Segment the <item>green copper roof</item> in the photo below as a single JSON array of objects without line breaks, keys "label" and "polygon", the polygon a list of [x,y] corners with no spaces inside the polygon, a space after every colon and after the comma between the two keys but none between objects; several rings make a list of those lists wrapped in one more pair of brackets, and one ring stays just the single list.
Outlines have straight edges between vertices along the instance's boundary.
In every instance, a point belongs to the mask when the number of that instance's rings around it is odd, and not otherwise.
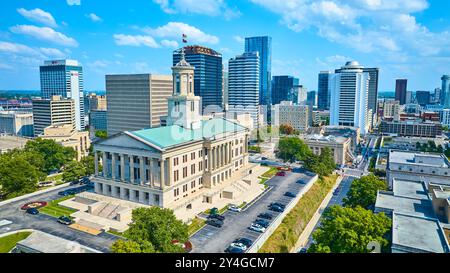
[{"label": "green copper roof", "polygon": [[173,146],[180,145],[187,142],[202,140],[204,138],[212,138],[215,136],[225,133],[239,132],[246,130],[246,128],[238,124],[222,118],[215,118],[202,121],[199,129],[186,129],[177,125],[142,130],[129,133],[133,135],[157,146],[163,149]]}]

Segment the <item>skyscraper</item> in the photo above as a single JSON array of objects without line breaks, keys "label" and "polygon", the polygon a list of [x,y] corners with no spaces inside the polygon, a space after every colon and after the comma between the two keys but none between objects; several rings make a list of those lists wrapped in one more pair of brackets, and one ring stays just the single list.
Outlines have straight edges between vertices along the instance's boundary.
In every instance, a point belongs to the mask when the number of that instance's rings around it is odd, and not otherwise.
[{"label": "skyscraper", "polygon": [[255,129],[258,125],[259,113],[259,86],[260,88],[259,79],[260,74],[259,71],[259,52],[252,52],[250,53],[245,53],[229,60],[228,98],[229,112],[234,113],[249,113],[253,120]]},{"label": "skyscraper", "polygon": [[430,99],[431,95],[429,91],[417,91],[416,94],[416,98],[417,104],[422,105],[420,106],[425,106],[430,103]]},{"label": "skyscraper", "polygon": [[83,70],[78,61],[72,60],[54,60],[52,61],[45,61],[43,66],[40,67],[40,76],[42,97],[45,99],[50,99],[54,96],[60,96],[63,98],[69,98],[74,100],[75,106],[75,128],[79,131],[83,131],[85,128],[85,117],[83,84]]},{"label": "skyscraper", "polygon": [[293,90],[294,86],[300,85],[299,84],[299,79],[292,76],[273,76],[272,83],[272,104],[278,104],[282,101],[286,101],[290,100],[290,93],[294,91]]},{"label": "skyscraper", "polygon": [[307,94],[307,105],[309,105],[311,109],[316,105],[316,91],[309,91]]},{"label": "skyscraper", "polygon": [[[223,69],[222,62],[222,55],[212,49],[201,46],[185,46],[185,60],[195,68],[194,72],[195,76],[194,85],[195,95],[201,97],[202,101],[202,108],[204,109],[209,106],[212,107],[217,106],[221,108],[223,107],[223,95],[222,91],[223,85],[223,77],[222,73]],[[181,59],[181,48],[173,52],[173,65],[176,65]]]},{"label": "skyscraper", "polygon": [[109,136],[126,131],[138,130],[148,128],[158,127],[161,125],[160,121],[162,116],[167,116],[168,112],[167,98],[172,95],[173,79],[171,75],[134,74],[132,75],[106,75],[107,121],[107,128]]},{"label": "skyscraper", "polygon": [[321,110],[329,110],[330,108],[330,95],[328,83],[329,83],[329,77],[332,72],[330,71],[322,71],[319,73],[318,80],[318,109]]},{"label": "skyscraper", "polygon": [[441,79],[442,80],[441,97],[440,96],[441,105],[443,105],[445,109],[450,109],[450,75],[443,75]]},{"label": "skyscraper", "polygon": [[329,85],[331,93],[330,108],[330,125],[348,126],[352,126],[360,128],[362,134],[366,134],[370,128],[369,120],[370,121],[368,104],[369,84],[370,76],[358,62],[354,61],[348,62],[341,69],[337,70],[335,74],[330,74]]},{"label": "skyscraper", "polygon": [[260,72],[259,81],[259,86],[260,84],[259,93],[259,103],[262,105],[270,105],[272,97],[271,84],[271,72],[272,50],[272,38],[267,36],[260,37],[249,37],[245,39],[245,53],[255,52],[259,52],[259,67],[260,65],[259,74]]},{"label": "skyscraper", "polygon": [[406,101],[407,93],[407,79],[397,79],[396,81],[395,100],[399,101],[401,106],[407,103]]},{"label": "skyscraper", "polygon": [[[370,78],[369,83],[369,90],[368,105],[370,110],[372,110],[372,114],[376,115],[378,112],[378,96],[379,76],[379,68],[364,68],[363,71],[367,73],[369,73]],[[377,119],[373,118],[372,120],[374,121]]]}]

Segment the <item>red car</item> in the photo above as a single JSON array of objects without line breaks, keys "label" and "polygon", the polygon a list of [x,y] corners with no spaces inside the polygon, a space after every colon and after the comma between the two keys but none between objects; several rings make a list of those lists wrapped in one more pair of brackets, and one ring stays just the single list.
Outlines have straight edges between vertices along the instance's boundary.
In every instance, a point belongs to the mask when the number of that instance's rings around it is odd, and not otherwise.
[{"label": "red car", "polygon": [[275,175],[279,176],[283,176],[282,177],[286,176],[286,173],[284,172],[279,172]]}]

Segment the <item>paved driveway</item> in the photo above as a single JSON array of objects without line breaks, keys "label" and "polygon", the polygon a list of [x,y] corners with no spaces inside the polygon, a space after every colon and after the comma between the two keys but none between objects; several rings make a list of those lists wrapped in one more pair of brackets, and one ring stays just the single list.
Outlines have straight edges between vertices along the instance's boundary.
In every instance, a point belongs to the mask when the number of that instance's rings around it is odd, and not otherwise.
[{"label": "paved driveway", "polygon": [[213,227],[208,225],[192,236],[191,241],[193,244],[193,253],[223,253],[230,243],[240,237],[248,238],[254,242],[261,234],[247,229],[260,213],[268,212],[274,215],[273,220],[279,214],[268,210],[268,205],[273,202],[278,202],[287,204],[294,199],[283,196],[287,191],[297,193],[306,185],[295,183],[300,179],[307,183],[313,178],[312,174],[288,172],[285,177],[275,177],[268,181],[268,185],[272,188],[264,194],[261,198],[243,212],[239,213],[228,211],[223,214],[226,218],[224,222],[224,226],[220,228]]},{"label": "paved driveway", "polygon": [[103,252],[109,252],[110,247],[114,241],[119,239],[115,236],[107,233],[103,233],[98,236],[94,236],[80,231],[75,230],[63,225],[59,224],[55,218],[43,214],[35,215],[30,215],[21,210],[20,211],[20,206],[28,202],[35,201],[47,201],[47,202],[61,198],[57,193],[59,192],[73,187],[68,186],[68,187],[52,191],[8,204],[0,206],[0,220],[7,220],[13,222],[11,223],[0,227],[0,234],[23,229],[32,229],[37,230],[51,234],[68,240],[77,242],[81,244]]}]

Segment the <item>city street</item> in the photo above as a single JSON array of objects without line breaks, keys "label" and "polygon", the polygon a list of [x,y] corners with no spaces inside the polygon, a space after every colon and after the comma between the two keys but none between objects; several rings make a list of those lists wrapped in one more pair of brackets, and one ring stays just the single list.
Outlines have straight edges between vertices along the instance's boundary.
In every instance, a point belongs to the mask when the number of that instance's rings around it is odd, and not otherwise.
[{"label": "city street", "polygon": [[57,222],[57,219],[43,214],[33,215],[28,214],[21,210],[20,207],[27,202],[38,201],[44,201],[49,202],[61,198],[58,194],[58,192],[74,187],[67,186],[67,187],[42,194],[0,206],[0,221],[5,220],[12,222],[12,223],[6,225],[0,226],[0,234],[23,229],[32,229],[44,232],[72,241],[77,242],[81,244],[103,252],[109,252],[111,245],[118,237],[108,233],[102,233],[97,236],[75,230]]},{"label": "city street", "polygon": [[273,188],[264,195],[246,210],[239,213],[228,211],[223,214],[226,218],[224,222],[224,226],[220,228],[213,227],[208,225],[192,236],[191,241],[193,244],[193,253],[221,253],[236,239],[242,237],[248,238],[254,242],[261,234],[248,229],[252,222],[256,220],[258,215],[262,213],[268,212],[274,216],[273,221],[278,213],[268,211],[269,204],[273,202],[279,202],[286,205],[294,199],[284,196],[284,194],[289,191],[297,193],[306,185],[295,183],[300,179],[308,184],[313,175],[304,173],[288,172],[285,177],[280,177],[276,176],[268,181],[268,185]]}]

